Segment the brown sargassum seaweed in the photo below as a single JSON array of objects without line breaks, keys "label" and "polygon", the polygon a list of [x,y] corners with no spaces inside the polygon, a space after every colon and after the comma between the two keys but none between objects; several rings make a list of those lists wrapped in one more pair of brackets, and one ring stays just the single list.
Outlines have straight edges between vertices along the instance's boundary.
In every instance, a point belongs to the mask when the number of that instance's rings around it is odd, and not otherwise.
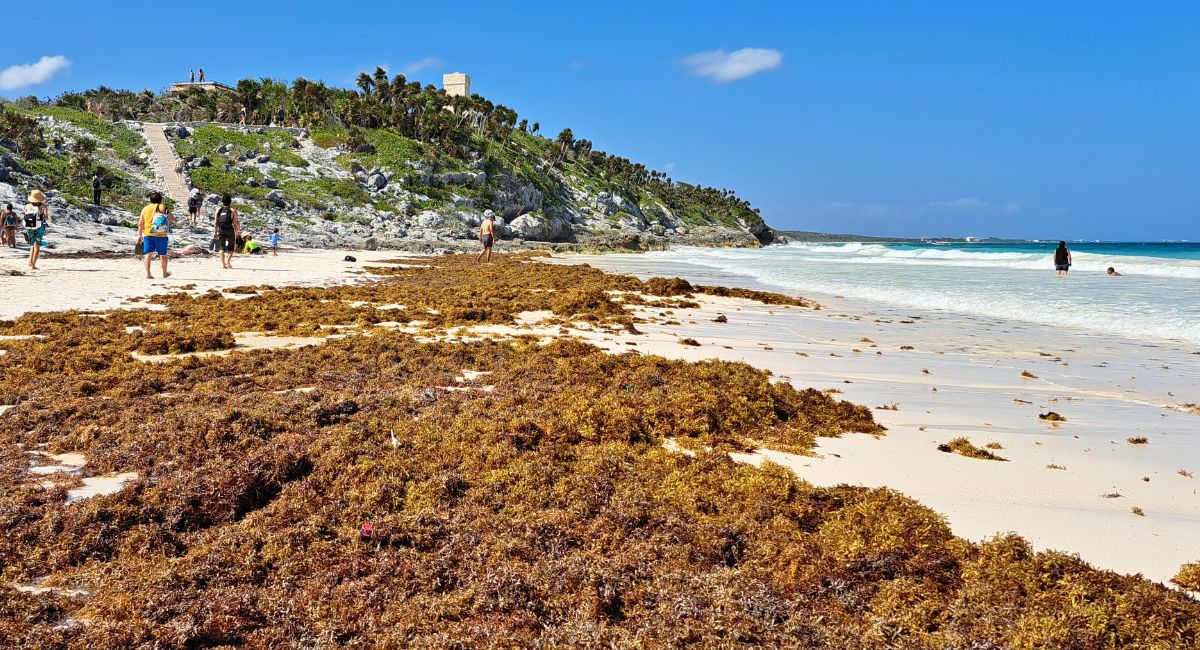
[{"label": "brown sargassum seaweed", "polygon": [[[1144,580],[1100,571],[1063,552],[1038,552],[1012,534],[977,544],[954,538],[939,515],[887,489],[816,488],[771,462],[760,468],[733,462],[725,452],[765,446],[804,452],[821,436],[880,431],[868,409],[771,380],[770,374],[739,363],[673,361],[634,354],[610,355],[571,339],[424,343],[375,322],[427,320],[431,330],[459,324],[510,323],[519,311],[541,309],[615,328],[633,327],[617,289],[687,301],[692,290],[666,281],[662,287],[581,267],[553,267],[510,257],[481,274],[460,258],[432,260],[434,268],[389,270],[378,284],[322,289],[266,289],[244,300],[213,294],[155,299],[165,310],[32,314],[0,326],[0,334],[43,334],[0,344],[0,403],[18,405],[0,417],[0,636],[6,647],[307,647],[338,645],[409,647],[696,646],[1044,648],[1193,648],[1200,637],[1200,606],[1184,594]],[[85,475],[134,470],[141,477],[118,492],[66,504],[63,488],[46,488],[24,469],[37,446],[86,454]],[[314,333],[321,324],[361,325],[347,337],[300,349],[251,351],[149,364],[133,359],[135,349],[225,346],[234,332]],[[12,587],[37,581],[52,590],[30,594]],[[669,439],[695,452],[692,457],[663,448]]]}]

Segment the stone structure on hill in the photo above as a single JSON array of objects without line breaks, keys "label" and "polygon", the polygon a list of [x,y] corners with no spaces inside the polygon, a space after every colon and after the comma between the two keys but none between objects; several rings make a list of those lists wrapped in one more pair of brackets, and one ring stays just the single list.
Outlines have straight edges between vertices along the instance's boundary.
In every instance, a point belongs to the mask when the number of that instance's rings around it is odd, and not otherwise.
[{"label": "stone structure on hill", "polygon": [[205,81],[201,82],[173,82],[167,91],[171,93],[181,93],[193,88],[196,88],[205,91],[217,91],[236,92],[235,88],[216,82]]},{"label": "stone structure on hill", "polygon": [[470,79],[469,75],[458,72],[443,74],[443,89],[447,95],[470,97]]}]

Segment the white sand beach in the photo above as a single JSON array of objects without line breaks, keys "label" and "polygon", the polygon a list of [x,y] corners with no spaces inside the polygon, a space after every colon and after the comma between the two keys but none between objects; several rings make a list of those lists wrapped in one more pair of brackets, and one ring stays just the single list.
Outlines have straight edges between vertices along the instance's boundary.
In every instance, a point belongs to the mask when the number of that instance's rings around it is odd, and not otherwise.
[{"label": "white sand beach", "polygon": [[[825,305],[819,310],[764,305],[740,300],[702,296],[700,309],[641,309],[643,335],[606,333],[582,325],[570,330],[612,351],[663,355],[671,358],[740,360],[768,370],[797,386],[840,391],[840,397],[874,408],[875,417],[890,430],[885,436],[854,435],[820,440],[817,458],[766,451],[740,459],[751,463],[768,459],[791,468],[803,479],[822,485],[890,486],[945,515],[957,535],[976,540],[1013,530],[1039,547],[1074,552],[1096,566],[1166,582],[1183,563],[1198,560],[1196,540],[1200,538],[1200,480],[1185,474],[1200,471],[1200,415],[1187,412],[1186,404],[1200,402],[1200,372],[1191,350],[1166,344],[1148,344],[1047,330],[1035,326],[974,319],[941,313],[895,310],[823,296],[810,296]],[[343,262],[344,251],[302,250],[271,256],[239,256],[232,271],[222,271],[215,259],[176,259],[170,280],[145,281],[136,259],[44,258],[40,271],[3,278],[0,318],[11,318],[28,311],[141,307],[136,298],[182,289],[197,293],[247,284],[310,285],[370,281],[361,266],[400,255],[394,252],[353,252],[359,262]],[[978,460],[938,451],[937,446],[962,435],[979,447],[995,442],[1006,462]],[[519,331],[557,335],[559,327],[538,327],[534,313],[524,326],[475,328],[477,336]],[[23,258],[0,255],[0,271],[23,268]],[[1052,410],[1067,421],[1053,424],[1037,417]],[[566,258],[563,263],[583,261],[603,267],[602,258]],[[1126,439],[1144,435],[1148,444],[1131,445]],[[681,337],[694,338],[700,346],[680,345]],[[713,322],[722,313],[728,322]]]}]

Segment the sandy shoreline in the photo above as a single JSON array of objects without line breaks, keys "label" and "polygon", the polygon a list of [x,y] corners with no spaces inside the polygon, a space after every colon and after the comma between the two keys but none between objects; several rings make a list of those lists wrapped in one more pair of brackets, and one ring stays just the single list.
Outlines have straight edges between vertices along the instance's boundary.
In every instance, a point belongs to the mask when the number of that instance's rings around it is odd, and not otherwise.
[{"label": "sandy shoreline", "polygon": [[[1019,533],[1038,547],[1074,552],[1099,567],[1167,581],[1183,563],[1197,561],[1194,540],[1200,539],[1200,483],[1177,472],[1200,472],[1196,416],[1169,409],[1171,405],[1200,401],[1194,359],[1187,350],[1158,346],[1136,355],[1131,348],[1082,340],[1053,346],[1030,328],[926,315],[916,318],[843,303],[818,311],[757,304],[742,300],[702,297],[700,309],[642,310],[653,321],[637,325],[644,335],[602,333],[583,326],[572,331],[609,349],[693,360],[712,358],[740,360],[771,371],[798,386],[842,391],[840,397],[871,407],[898,404],[898,409],[873,411],[890,432],[882,437],[855,435],[819,440],[819,458],[767,452],[746,461],[772,460],[793,469],[800,477],[819,485],[849,484],[893,487],[945,515],[957,535],[978,540],[1007,530]],[[0,318],[11,318],[28,311],[137,307],[131,299],[193,285],[192,293],[252,284],[317,285],[369,281],[360,271],[363,264],[399,256],[394,252],[352,252],[358,263],[342,262],[345,252],[304,250],[278,256],[238,256],[234,271],[222,271],[214,258],[175,260],[171,280],[145,281],[136,259],[43,259],[41,271],[5,278]],[[1008,463],[982,461],[936,451],[937,444],[965,435],[979,446],[996,441]],[[539,328],[532,314],[527,325],[512,328],[476,327],[476,335],[531,332],[557,336],[558,328]],[[23,269],[23,258],[0,255],[0,270]],[[1052,409],[1068,420],[1055,427],[1036,417]],[[1129,445],[1127,437],[1146,435],[1149,445]],[[680,337],[694,337],[701,346],[680,345]],[[1039,376],[1035,381],[1020,377],[1022,369]],[[1144,509],[1145,517],[1131,515],[1133,505]],[[719,312],[727,323],[712,322]]]}]

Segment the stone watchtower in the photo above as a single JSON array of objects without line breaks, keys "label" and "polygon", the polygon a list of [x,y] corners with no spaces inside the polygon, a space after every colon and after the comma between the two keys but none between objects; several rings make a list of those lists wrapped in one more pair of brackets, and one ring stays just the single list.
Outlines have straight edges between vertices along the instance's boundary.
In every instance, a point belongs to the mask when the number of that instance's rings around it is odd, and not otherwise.
[{"label": "stone watchtower", "polygon": [[456,72],[443,75],[443,88],[446,93],[451,96],[470,96],[470,79],[469,75],[463,73]]}]

